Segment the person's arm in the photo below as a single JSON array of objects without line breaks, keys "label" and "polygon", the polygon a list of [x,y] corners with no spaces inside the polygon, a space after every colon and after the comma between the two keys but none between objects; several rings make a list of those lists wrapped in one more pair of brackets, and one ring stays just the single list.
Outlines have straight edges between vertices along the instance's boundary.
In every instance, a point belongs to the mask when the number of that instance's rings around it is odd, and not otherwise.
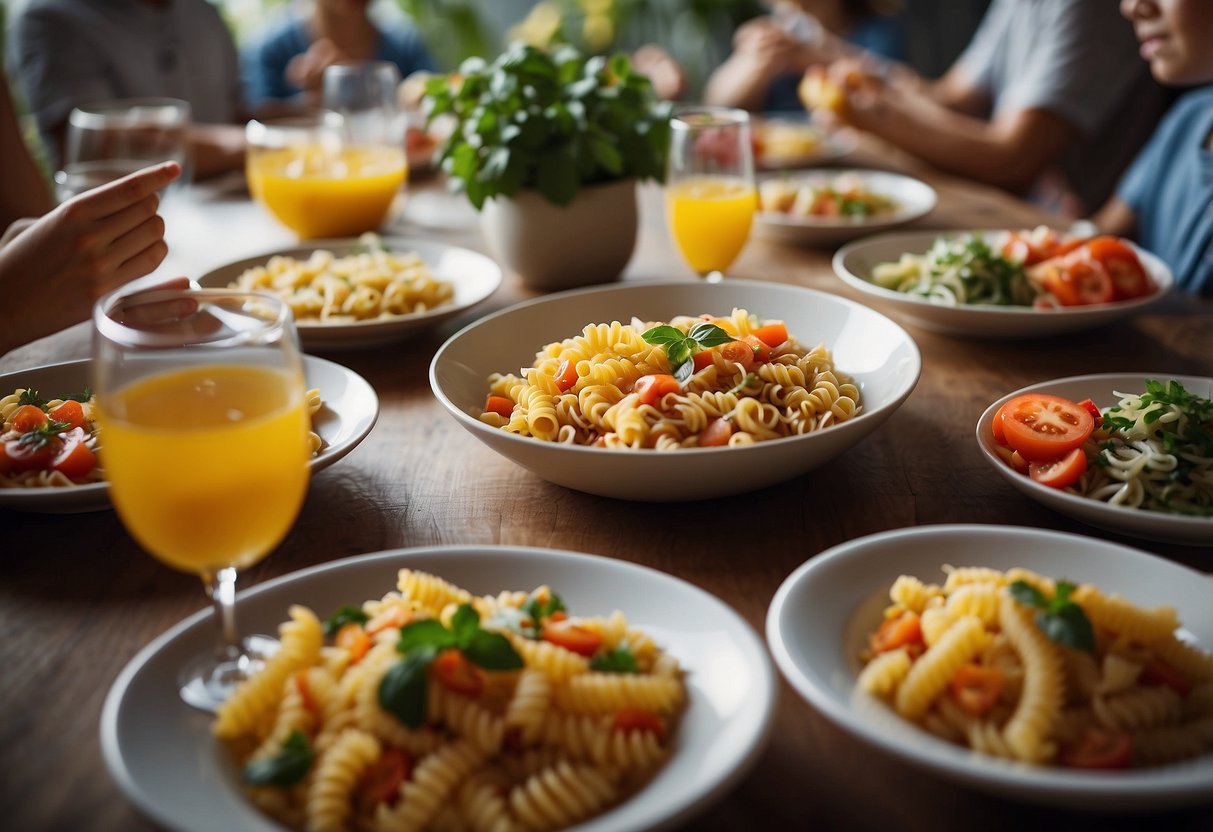
[{"label": "person's arm", "polygon": [[1122,237],[1135,237],[1137,232],[1137,215],[1130,205],[1118,196],[1113,196],[1091,219],[1100,233]]},{"label": "person's arm", "polygon": [[704,100],[707,104],[735,107],[751,110],[761,110],[768,90],[775,78],[786,72],[801,72],[804,68],[795,56],[803,46],[769,18],[758,18],[742,25],[735,35],[733,53],[710,75],[704,90]]},{"label": "person's arm", "polygon": [[54,202],[48,185],[38,168],[26,145],[20,129],[20,124],[11,95],[7,78],[0,72],[0,179],[5,183],[0,189],[0,229],[8,228],[13,222],[21,218],[40,216],[53,208]]}]

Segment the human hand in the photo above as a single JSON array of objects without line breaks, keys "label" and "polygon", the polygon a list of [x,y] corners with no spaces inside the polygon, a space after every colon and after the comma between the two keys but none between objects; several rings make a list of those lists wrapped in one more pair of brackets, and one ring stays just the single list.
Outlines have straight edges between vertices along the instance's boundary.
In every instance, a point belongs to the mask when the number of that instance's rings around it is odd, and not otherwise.
[{"label": "human hand", "polygon": [[324,70],[330,65],[347,60],[347,56],[328,38],[319,38],[310,45],[307,51],[292,58],[285,69],[286,80],[303,91],[318,93],[322,86]]},{"label": "human hand", "polygon": [[679,99],[685,94],[687,86],[687,78],[682,66],[663,48],[655,44],[647,44],[638,48],[633,54],[631,60],[634,69],[649,78],[656,94],[662,99],[671,100]]},{"label": "human hand", "polygon": [[163,220],[157,213],[159,199],[156,192],[180,176],[180,164],[166,161],[67,200],[11,238],[0,250],[0,353],[88,318],[93,301],[129,280],[150,273],[167,256]]},{"label": "human hand", "polygon": [[806,108],[828,121],[836,121],[863,128],[866,121],[873,117],[883,104],[885,91],[884,81],[877,75],[870,73],[867,64],[860,58],[842,58],[827,66],[812,66],[805,73],[798,87],[798,93]]}]

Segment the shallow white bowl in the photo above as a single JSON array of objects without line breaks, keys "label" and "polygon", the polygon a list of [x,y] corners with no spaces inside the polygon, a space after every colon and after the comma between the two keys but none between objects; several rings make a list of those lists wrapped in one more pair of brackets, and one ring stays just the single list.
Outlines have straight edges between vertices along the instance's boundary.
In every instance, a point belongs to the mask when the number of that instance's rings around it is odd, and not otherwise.
[{"label": "shallow white bowl", "polygon": [[1017,763],[977,753],[939,739],[902,719],[880,701],[855,689],[865,637],[877,627],[893,581],[903,573],[931,582],[943,579],[942,565],[991,567],[1003,570],[1019,565],[1049,576],[1090,583],[1144,606],[1173,605],[1186,629],[1206,651],[1213,646],[1213,578],[1138,550],[1081,536],[1012,526],[931,526],[887,532],[850,541],[813,557],[790,575],[776,593],[769,608],[766,625],[768,643],[781,672],[808,703],[864,743],[945,778],[976,788],[1015,798],[1092,811],[1172,807],[1213,800],[1213,755],[1168,767],[1112,772],[1089,772]]},{"label": "shallow white bowl", "polygon": [[754,229],[756,236],[768,239],[817,246],[829,246],[899,226],[923,217],[935,207],[937,196],[933,188],[917,179],[899,174],[872,170],[842,170],[824,169],[786,177],[793,185],[828,186],[840,177],[856,180],[867,191],[889,197],[897,204],[894,211],[867,217],[834,217],[796,216],[774,211],[760,211],[755,214]]},{"label": "shallow white bowl", "polygon": [[[302,345],[307,349],[354,349],[393,343],[413,336],[455,316],[486,299],[500,286],[503,276],[501,269],[490,257],[471,250],[435,241],[400,237],[381,237],[382,244],[394,252],[417,252],[435,278],[450,282],[454,288],[454,298],[450,303],[419,313],[345,323],[330,324],[313,321],[301,321],[296,323]],[[306,260],[316,250],[328,250],[338,257],[365,251],[365,245],[353,238],[327,240],[313,240],[301,245],[267,252],[222,266],[203,275],[197,282],[204,287],[226,287],[248,269],[265,263],[274,255]]]},{"label": "shallow white bowl", "polygon": [[1174,285],[1172,273],[1165,263],[1154,255],[1137,247],[1137,254],[1158,289],[1153,294],[1135,299],[1104,304],[1039,310],[1029,307],[993,306],[949,306],[933,303],[923,298],[884,288],[871,282],[872,272],[878,264],[897,261],[904,253],[925,253],[937,237],[967,233],[963,231],[908,231],[883,234],[849,243],[836,253],[833,260],[834,272],[847,284],[868,296],[880,306],[922,327],[940,332],[973,337],[1006,338],[1042,337],[1081,330],[1107,324],[1140,312],[1163,297]]},{"label": "shallow white bowl", "polygon": [[[759,635],[732,609],[713,595],[666,573],[622,561],[555,550],[489,546],[462,546],[396,550],[350,558],[301,570],[240,593],[236,603],[243,632],[273,633],[293,603],[305,604],[324,617],[343,604],[356,604],[395,589],[397,572],[402,566],[434,573],[477,594],[549,585],[559,593],[570,610],[586,616],[618,610],[680,661],[688,691],[688,705],[679,722],[669,760],[645,786],[619,806],[576,827],[581,832],[625,832],[662,829],[682,823],[728,791],[753,766],[769,739],[777,693],[772,665]],[[282,828],[259,813],[241,792],[232,758],[209,731],[211,717],[186,705],[177,694],[177,676],[183,664],[213,647],[215,624],[208,609],[185,619],[140,651],[119,675],[107,696],[101,719],[101,744],[107,767],[122,791],[149,817],[173,830],[270,832]]]},{"label": "shallow white bowl", "polygon": [[1120,400],[1114,393],[1139,394],[1144,392],[1146,380],[1177,380],[1190,392],[1205,398],[1213,398],[1213,379],[1164,373],[1144,374],[1135,373],[1086,375],[1041,382],[1009,394],[990,405],[978,420],[976,434],[979,447],[984,457],[1007,482],[1029,497],[1055,510],[1097,527],[1144,539],[1193,545],[1213,546],[1213,518],[1183,516],[1117,506],[1040,484],[1009,467],[998,455],[991,431],[992,418],[1006,402],[1018,395],[1033,392],[1048,393],[1077,401],[1089,398],[1100,408],[1116,405]]},{"label": "shallow white bowl", "polygon": [[[913,389],[921,371],[921,356],[911,337],[892,321],[860,304],[829,294],[797,286],[737,280],[717,282],[634,282],[557,294],[522,303],[476,321],[450,338],[437,352],[429,369],[433,393],[462,426],[494,450],[551,482],[588,493],[623,499],[663,502],[699,499],[751,491],[796,477],[834,458],[873,431],[903,403]],[[836,368],[854,378],[861,391],[862,414],[827,429],[738,447],[689,448],[670,452],[613,450],[548,442],[512,434],[481,422],[491,372],[516,372],[533,364],[537,352],[547,344],[579,334],[587,324],[632,320],[668,321],[673,315],[725,314],[740,307],[762,318],[784,320],[791,334],[809,347],[820,342],[832,351]]]}]

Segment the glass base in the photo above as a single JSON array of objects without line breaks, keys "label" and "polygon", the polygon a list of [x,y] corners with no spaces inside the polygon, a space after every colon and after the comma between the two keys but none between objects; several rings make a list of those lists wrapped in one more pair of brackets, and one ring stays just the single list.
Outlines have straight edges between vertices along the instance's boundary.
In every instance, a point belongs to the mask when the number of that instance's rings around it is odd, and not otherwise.
[{"label": "glass base", "polygon": [[182,699],[188,704],[198,709],[214,713],[228,699],[239,684],[262,668],[266,660],[277,652],[280,643],[275,639],[264,635],[251,635],[242,640],[239,652],[234,651],[230,657],[220,660],[212,653],[200,656],[186,666],[178,676],[179,691]]}]

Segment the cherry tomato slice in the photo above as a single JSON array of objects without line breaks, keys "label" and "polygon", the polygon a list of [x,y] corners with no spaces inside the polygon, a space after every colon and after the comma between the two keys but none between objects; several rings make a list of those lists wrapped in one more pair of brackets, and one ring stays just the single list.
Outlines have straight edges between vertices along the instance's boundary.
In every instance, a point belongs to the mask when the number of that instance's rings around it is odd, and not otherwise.
[{"label": "cherry tomato slice", "polygon": [[908,610],[899,615],[885,619],[870,639],[871,648],[876,652],[887,652],[902,647],[925,646],[920,624],[920,619],[917,613]]},{"label": "cherry tomato slice", "polygon": [[1115,299],[1115,287],[1111,275],[1103,264],[1090,256],[1089,249],[1081,248],[1056,261],[1048,261],[1037,267],[1043,271],[1045,289],[1055,295],[1062,305],[1073,306],[1107,303]]},{"label": "cherry tomato slice", "polygon": [[714,447],[727,445],[733,431],[731,421],[718,417],[709,422],[698,436],[698,447]]},{"label": "cherry tomato slice", "polygon": [[1152,283],[1135,251],[1124,241],[1116,237],[1104,236],[1092,239],[1087,245],[1091,257],[1102,264],[1109,273],[1113,283],[1116,300],[1131,299],[1149,294],[1152,290]]},{"label": "cherry tomato slice", "polygon": [[555,379],[558,389],[562,392],[566,392],[572,388],[577,383],[578,377],[577,371],[575,363],[566,359],[559,365]]},{"label": "cherry tomato slice", "polygon": [[664,740],[666,733],[666,725],[660,716],[650,711],[638,708],[623,708],[616,712],[612,725],[612,730],[627,732],[640,730],[655,734],[659,741]]},{"label": "cherry tomato slice", "polygon": [[788,340],[788,331],[786,325],[781,322],[770,322],[754,329],[752,333],[754,336],[770,347],[778,347]]},{"label": "cherry tomato slice", "polygon": [[755,358],[755,351],[751,345],[743,341],[735,341],[727,342],[719,347],[720,354],[725,360],[739,364],[747,371],[753,365]]},{"label": "cherry tomato slice", "polygon": [[491,394],[487,396],[485,410],[487,412],[493,412],[507,419],[511,416],[514,404],[513,401],[506,397]]},{"label": "cherry tomato slice", "polygon": [[77,427],[60,434],[57,447],[50,462],[50,467],[62,473],[71,479],[78,480],[88,475],[97,465],[96,454],[87,446],[85,430]]},{"label": "cherry tomato slice", "polygon": [[560,621],[549,619],[543,625],[541,631],[542,639],[583,656],[593,656],[598,650],[602,643],[602,638],[598,633],[567,621]]},{"label": "cherry tomato slice", "polygon": [[1129,767],[1132,756],[1132,737],[1128,731],[1090,727],[1078,741],[1062,748],[1059,759],[1062,764],[1069,767],[1089,769],[1117,769]]},{"label": "cherry tomato slice", "polygon": [[975,663],[968,663],[960,668],[950,681],[951,694],[960,707],[968,713],[977,716],[985,714],[996,704],[1004,686],[1004,673],[1000,668],[983,666]]},{"label": "cherry tomato slice", "polygon": [[42,409],[34,405],[23,405],[14,410],[9,420],[11,429],[24,433],[40,428],[48,423],[48,416]]},{"label": "cherry tomato slice", "polygon": [[440,683],[453,692],[472,697],[478,697],[484,688],[484,681],[479,672],[458,649],[445,649],[431,662],[430,668]]},{"label": "cherry tomato slice", "polygon": [[1088,467],[1087,459],[1084,450],[1080,448],[1076,448],[1060,459],[1047,462],[1030,462],[1028,468],[1029,475],[1034,481],[1053,488],[1063,489],[1072,485],[1080,479]]},{"label": "cherry tomato slice", "polygon": [[67,400],[53,410],[49,414],[50,419],[61,422],[67,422],[74,428],[88,428],[88,420],[85,415],[82,404],[74,400]]},{"label": "cherry tomato slice", "polygon": [[660,401],[666,394],[681,392],[681,385],[672,375],[664,374],[651,374],[640,377],[637,381],[634,388],[642,404],[657,406]]},{"label": "cherry tomato slice", "polygon": [[1094,421],[1089,411],[1080,405],[1065,398],[1041,393],[1032,393],[1019,396],[1007,402],[1003,407],[1003,427],[1008,445],[1030,462],[1045,462],[1059,459],[1082,445],[1094,430]]}]

